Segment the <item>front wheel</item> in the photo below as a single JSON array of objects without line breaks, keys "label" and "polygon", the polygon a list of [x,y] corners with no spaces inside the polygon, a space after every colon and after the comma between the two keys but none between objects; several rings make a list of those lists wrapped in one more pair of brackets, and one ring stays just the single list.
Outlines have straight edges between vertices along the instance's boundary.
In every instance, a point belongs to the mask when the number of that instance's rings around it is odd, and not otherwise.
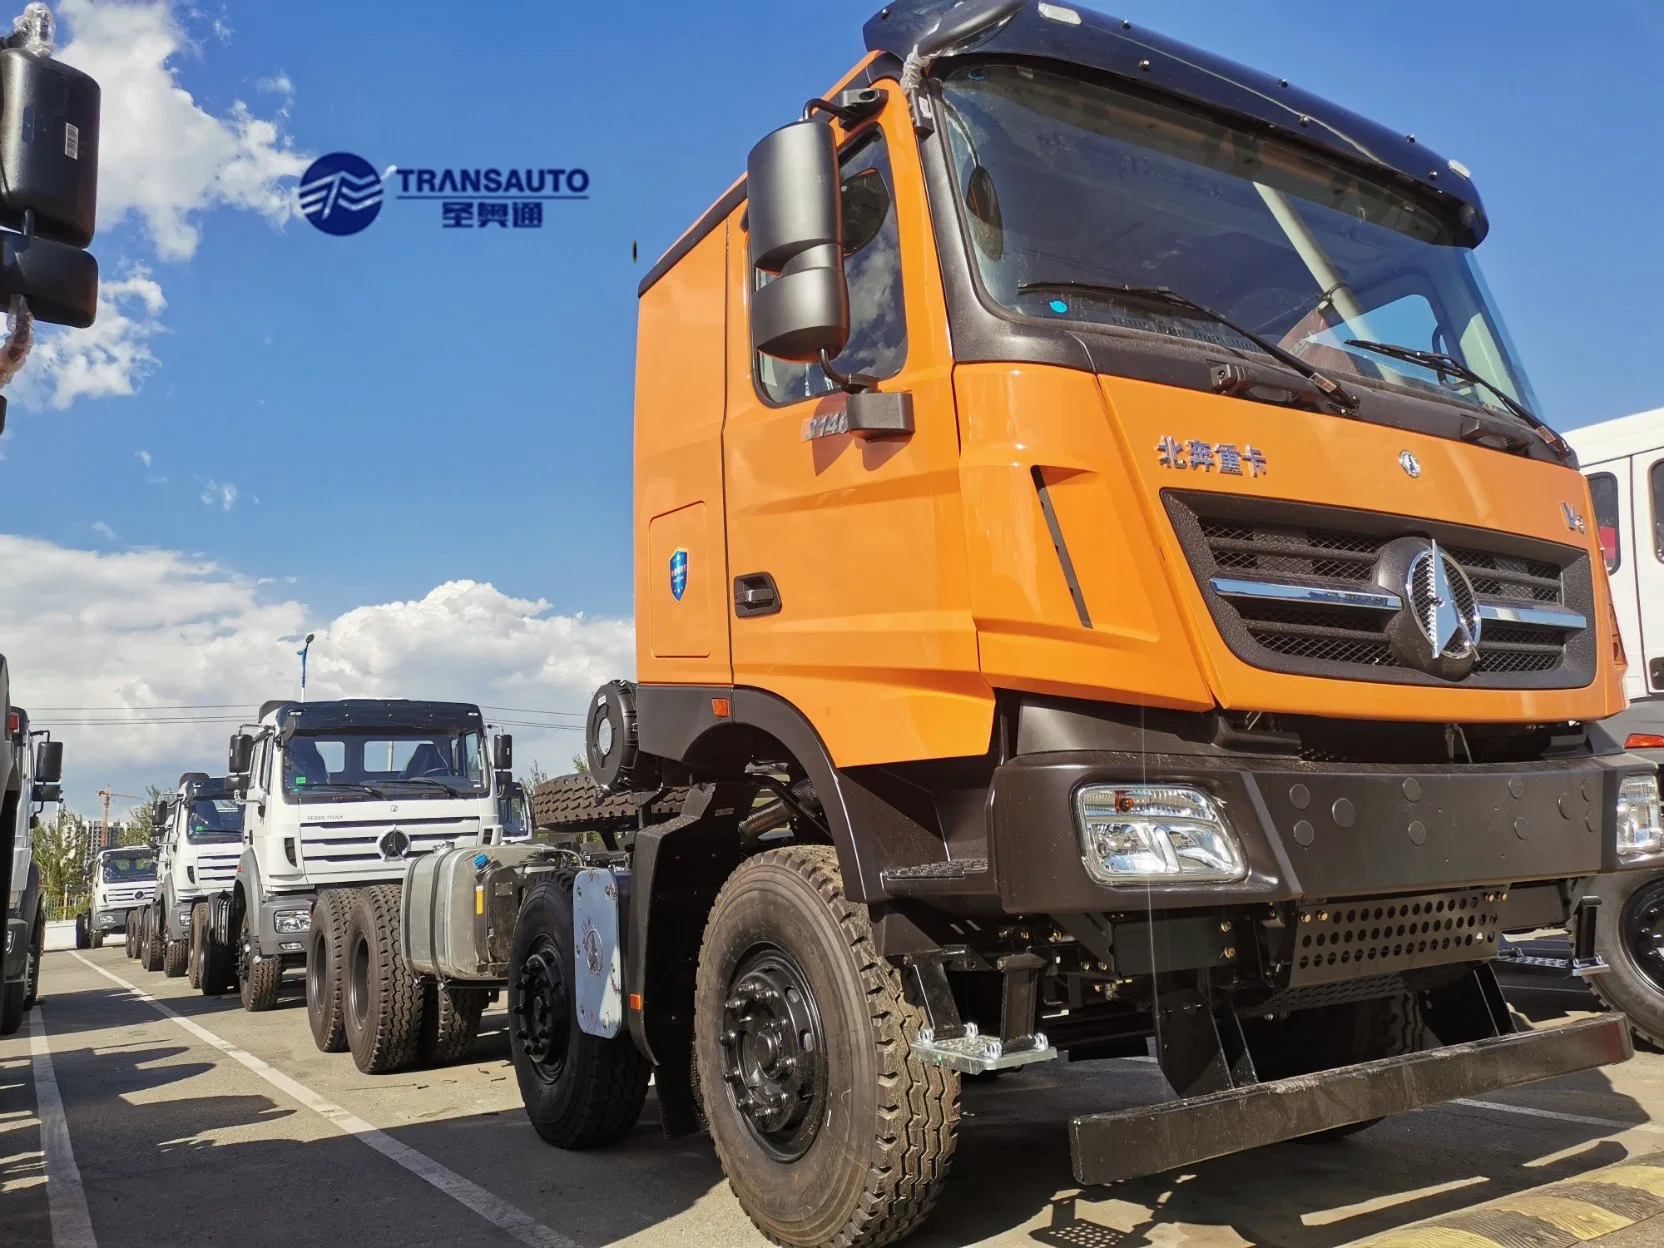
[{"label": "front wheel", "polygon": [[264,957],[259,954],[253,927],[252,909],[245,906],[236,958],[236,971],[239,994],[244,1010],[251,1012],[271,1011],[277,1005],[282,973],[282,960],[277,957]]},{"label": "front wheel", "polygon": [[343,967],[349,915],[357,897],[356,889],[330,889],[321,893],[313,908],[308,941],[306,972],[306,997],[309,1022],[317,1048],[323,1052],[342,1052],[348,1049],[343,1012]]},{"label": "front wheel", "polygon": [[157,972],[163,970],[164,956],[165,934],[157,931],[155,910],[146,909],[142,920],[140,938],[140,959],[146,972]]},{"label": "front wheel", "polygon": [[129,910],[126,914],[124,924],[124,955],[130,959],[138,959],[137,924],[139,912],[135,910]]},{"label": "front wheel", "polygon": [[1595,878],[1584,892],[1602,899],[1596,918],[1596,951],[1609,964],[1607,972],[1589,977],[1586,981],[1600,1000],[1627,1015],[1634,1033],[1655,1047],[1664,1047],[1664,873],[1625,871]]},{"label": "front wheel", "polygon": [[781,1245],[875,1248],[909,1234],[925,1219],[941,1193],[956,1145],[960,1084],[957,1073],[922,1062],[909,1048],[926,1019],[905,997],[898,972],[876,951],[867,910],[844,896],[834,849],[807,845],[778,849],[753,857],[731,875],[712,908],[700,953],[695,1002],[695,1056],[714,1147],[739,1203],[763,1235]]},{"label": "front wheel", "polygon": [[91,948],[91,925],[89,915],[78,915],[75,922],[75,946],[77,950],[85,950]]},{"label": "front wheel", "polygon": [[558,1148],[583,1149],[614,1143],[634,1127],[644,1102],[652,1069],[626,1033],[609,1039],[582,1032],[573,1003],[574,948],[571,875],[563,875],[535,884],[525,895],[516,923],[508,968],[508,1009],[512,1060],[527,1114],[541,1138]]},{"label": "front wheel", "polygon": [[24,1006],[25,984],[20,980],[6,982],[0,994],[0,1035],[12,1035],[20,1029],[26,1012]]}]

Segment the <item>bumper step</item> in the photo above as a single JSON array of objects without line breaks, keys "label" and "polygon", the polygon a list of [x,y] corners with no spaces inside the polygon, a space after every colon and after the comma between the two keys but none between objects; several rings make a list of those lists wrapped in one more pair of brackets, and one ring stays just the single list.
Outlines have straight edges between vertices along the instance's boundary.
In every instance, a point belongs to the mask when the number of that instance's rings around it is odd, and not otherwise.
[{"label": "bumper step", "polygon": [[1103,1184],[1161,1172],[1249,1149],[1364,1121],[1628,1060],[1634,1054],[1627,1017],[1610,1014],[1547,1029],[1494,1037],[1183,1100],[1074,1118],[1070,1126],[1074,1176],[1081,1185]]}]

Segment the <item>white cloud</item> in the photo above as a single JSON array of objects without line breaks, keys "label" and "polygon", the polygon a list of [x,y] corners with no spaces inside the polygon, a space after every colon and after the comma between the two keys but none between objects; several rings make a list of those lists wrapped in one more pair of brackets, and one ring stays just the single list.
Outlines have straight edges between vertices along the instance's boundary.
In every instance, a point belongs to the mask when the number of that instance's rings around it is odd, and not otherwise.
[{"label": "white cloud", "polygon": [[106,522],[100,520],[92,523],[89,527],[112,543],[120,540],[115,530]]},{"label": "white cloud", "polygon": [[143,266],[131,266],[121,278],[101,281],[96,322],[91,327],[44,334],[36,343],[28,363],[12,384],[11,394],[27,407],[38,408],[48,405],[62,411],[77,399],[130,395],[159,364],[149,345],[152,337],[163,331],[159,316],[167,304],[160,286]]},{"label": "white cloud", "polygon": [[284,96],[293,96],[295,90],[293,82],[286,72],[279,72],[278,74],[257,80],[256,86],[263,91]]},{"label": "white cloud", "polygon": [[[292,184],[310,160],[295,149],[277,120],[261,118],[238,100],[225,117],[207,113],[179,83],[175,60],[194,51],[168,0],[61,0],[59,10],[71,37],[57,56],[97,78],[102,88],[99,204],[101,224],[106,227],[131,212],[143,220],[161,259],[178,260],[192,256],[200,239],[199,215],[221,205],[253,210],[279,226],[293,215]],[[228,36],[215,22],[216,35]]]},{"label": "white cloud", "polygon": [[218,505],[226,512],[233,510],[238,498],[238,487],[231,483],[220,483],[210,480],[205,483],[200,498],[202,503],[209,506]]},{"label": "white cloud", "polygon": [[144,467],[148,470],[152,466],[153,460],[153,455],[147,450],[141,449],[135,452],[136,457],[140,459]]},{"label": "white cloud", "polygon": [[[227,735],[264,700],[297,693],[299,637],[316,631],[309,662],[309,697],[384,696],[451,699],[513,707],[581,711],[600,682],[633,671],[633,633],[628,621],[551,614],[546,603],[511,598],[490,585],[463,580],[441,585],[419,600],[362,606],[321,624],[299,600],[268,602],[254,579],[179,552],[147,550],[102,554],[0,534],[0,565],[9,568],[8,593],[0,596],[0,626],[15,698],[65,742],[70,801],[90,809],[93,789],[106,782],[135,793],[147,782],[168,786],[186,769],[222,770]],[[582,746],[580,733],[514,727],[518,756],[557,771]],[[226,723],[130,723],[122,713],[48,711],[36,708],[136,708],[220,706],[230,709],[152,713],[151,718],[223,717]]]}]

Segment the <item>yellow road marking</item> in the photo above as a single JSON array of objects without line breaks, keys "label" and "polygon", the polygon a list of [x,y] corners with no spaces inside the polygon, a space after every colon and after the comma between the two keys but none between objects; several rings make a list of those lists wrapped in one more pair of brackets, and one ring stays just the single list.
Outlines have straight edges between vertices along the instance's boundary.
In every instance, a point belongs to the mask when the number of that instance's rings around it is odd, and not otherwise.
[{"label": "yellow road marking", "polygon": [[1549,1224],[1584,1241],[1625,1228],[1633,1224],[1631,1219],[1582,1200],[1557,1195],[1552,1187],[1540,1193],[1527,1193],[1499,1201],[1494,1208],[1528,1216]]},{"label": "yellow road marking", "polygon": [[1624,1165],[1594,1172],[1587,1176],[1585,1181],[1615,1184],[1639,1189],[1664,1198],[1664,1168],[1652,1165]]},{"label": "yellow road marking", "polygon": [[1489,1237],[1449,1227],[1431,1225],[1420,1227],[1412,1227],[1385,1233],[1362,1242],[1370,1248],[1497,1248],[1496,1242]]}]

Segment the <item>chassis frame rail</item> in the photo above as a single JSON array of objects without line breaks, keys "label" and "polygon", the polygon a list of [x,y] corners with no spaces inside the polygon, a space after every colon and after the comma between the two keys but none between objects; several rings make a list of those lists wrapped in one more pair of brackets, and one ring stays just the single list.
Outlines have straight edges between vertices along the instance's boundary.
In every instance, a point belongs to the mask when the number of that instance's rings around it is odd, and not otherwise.
[{"label": "chassis frame rail", "polygon": [[1162,1172],[1236,1152],[1390,1115],[1628,1060],[1634,1054],[1628,1019],[1623,1015],[1610,1014],[1542,1030],[1502,1035],[1177,1101],[1073,1118],[1069,1127],[1075,1179],[1082,1185],[1104,1184]]}]

